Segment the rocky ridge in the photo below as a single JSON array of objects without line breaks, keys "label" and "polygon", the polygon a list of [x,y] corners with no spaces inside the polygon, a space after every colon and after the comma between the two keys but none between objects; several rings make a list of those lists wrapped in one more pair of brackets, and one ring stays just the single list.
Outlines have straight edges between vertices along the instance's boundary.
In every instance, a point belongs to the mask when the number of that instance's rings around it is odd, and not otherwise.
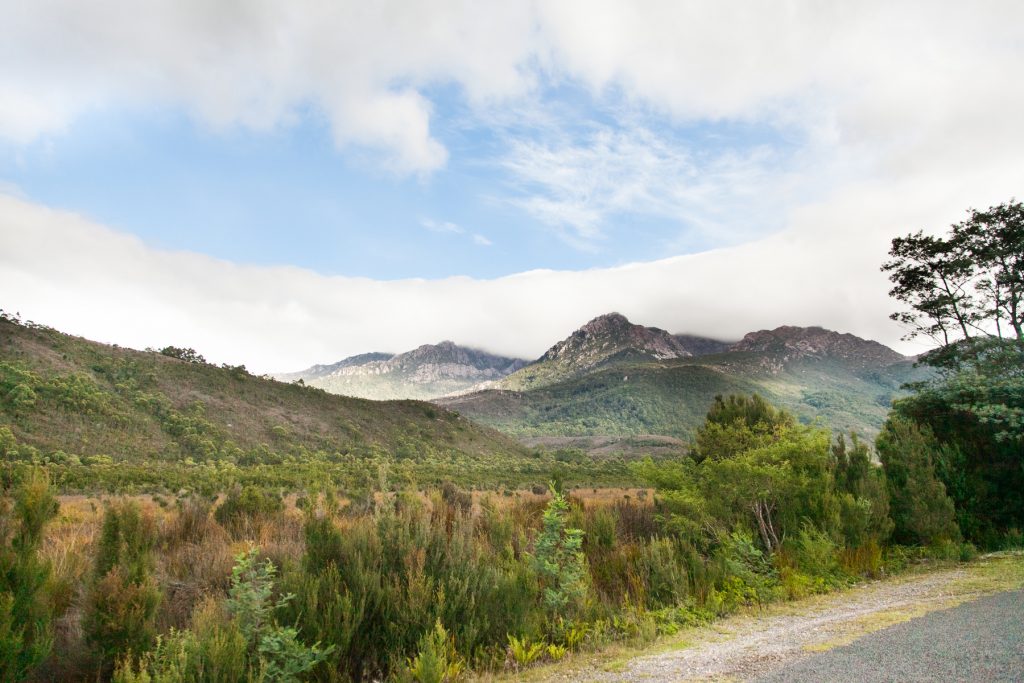
[{"label": "rocky ridge", "polygon": [[877,342],[846,333],[841,333],[819,327],[782,326],[771,330],[763,330],[749,333],[729,348],[729,352],[746,352],[770,355],[782,363],[808,358],[830,358],[856,365],[871,366],[884,365],[907,360],[905,356]]},{"label": "rocky ridge", "polygon": [[290,381],[301,379],[306,383],[332,392],[356,397],[384,400],[406,398],[429,399],[473,390],[484,383],[498,380],[526,365],[525,360],[500,356],[475,349],[460,346],[450,341],[444,341],[437,344],[423,345],[411,351],[395,355],[387,354],[365,354],[349,358],[329,366],[315,366],[302,372],[277,375],[279,379]]}]

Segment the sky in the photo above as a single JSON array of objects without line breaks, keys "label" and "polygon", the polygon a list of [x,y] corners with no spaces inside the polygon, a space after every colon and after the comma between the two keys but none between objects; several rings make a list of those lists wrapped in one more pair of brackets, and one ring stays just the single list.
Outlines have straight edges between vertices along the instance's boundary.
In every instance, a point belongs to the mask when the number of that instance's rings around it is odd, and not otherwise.
[{"label": "sky", "polygon": [[820,325],[881,341],[909,354],[927,349],[887,318],[896,308],[880,268],[892,238],[912,231],[943,232],[967,212],[1020,197],[1024,171],[1024,5],[1018,2],[605,2],[403,2],[142,0],[134,3],[0,0],[0,308],[74,334],[131,347],[190,346],[216,362],[242,363],[257,372],[289,371],[373,350],[398,352],[441,339],[531,359],[596,315],[617,310],[638,323],[725,339],[780,325]]}]

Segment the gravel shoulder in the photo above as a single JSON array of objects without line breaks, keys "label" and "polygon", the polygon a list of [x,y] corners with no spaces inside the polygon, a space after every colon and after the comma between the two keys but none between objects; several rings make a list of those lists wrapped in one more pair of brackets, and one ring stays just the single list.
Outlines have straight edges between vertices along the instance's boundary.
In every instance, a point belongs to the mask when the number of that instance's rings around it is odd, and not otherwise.
[{"label": "gravel shoulder", "polygon": [[530,671],[516,679],[533,681],[670,682],[693,680],[751,680],[765,677],[825,652],[852,644],[870,633],[989,595],[1024,588],[1024,554],[989,555],[967,565],[912,573],[893,579],[867,583],[842,592],[771,606],[765,610],[732,616],[707,627],[688,630],[658,641],[645,649],[579,655],[563,663]]},{"label": "gravel shoulder", "polygon": [[821,681],[854,681],[858,683],[956,681],[1012,682],[1024,679],[1024,591],[1008,591],[980,598],[950,609],[933,612],[926,615],[868,635],[848,645],[788,664],[759,679],[759,683],[805,683]]}]

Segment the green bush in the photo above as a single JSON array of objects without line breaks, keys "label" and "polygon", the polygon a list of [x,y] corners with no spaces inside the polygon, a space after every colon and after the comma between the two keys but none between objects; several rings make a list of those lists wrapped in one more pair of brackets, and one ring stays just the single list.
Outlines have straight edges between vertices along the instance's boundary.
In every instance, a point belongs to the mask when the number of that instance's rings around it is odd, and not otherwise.
[{"label": "green bush", "polygon": [[414,681],[418,683],[454,683],[464,678],[465,662],[455,649],[454,641],[439,620],[435,624],[434,629],[424,634],[420,640],[416,656],[408,660],[407,667],[398,676],[398,681]]},{"label": "green bush", "polygon": [[54,609],[50,583],[51,567],[38,556],[46,524],[56,515],[59,506],[42,471],[32,470],[14,493],[13,507],[7,499],[0,500],[0,681],[21,681],[46,659],[52,648]]},{"label": "green bush", "polygon": [[478,665],[501,660],[507,633],[532,633],[538,631],[538,593],[535,573],[525,560],[496,551],[471,516],[458,513],[451,517],[433,515],[424,509],[389,507],[376,515],[347,519],[344,533],[328,518],[307,518],[306,526],[307,551],[301,566],[284,578],[285,588],[297,596],[280,611],[285,623],[296,623],[303,637],[336,646],[326,663],[332,674],[323,673],[322,680],[331,680],[331,675],[357,680],[388,677],[421,652],[423,635],[434,629],[439,620],[460,652],[472,657]]},{"label": "green bush", "polygon": [[690,598],[690,580],[687,558],[688,553],[681,545],[679,541],[668,538],[655,538],[640,544],[636,567],[639,584],[644,590],[644,605],[649,609],[656,609],[684,604]]},{"label": "green bush", "polygon": [[97,655],[101,669],[109,670],[120,657],[130,652],[144,653],[154,644],[156,635],[156,612],[162,597],[152,573],[153,567],[152,551],[155,539],[155,529],[152,519],[142,514],[135,502],[122,502],[107,507],[102,526],[92,583],[87,598],[83,625],[86,641]]},{"label": "green bush", "polygon": [[894,416],[887,421],[876,442],[881,461],[885,469],[894,525],[893,540],[899,543],[927,545],[960,540],[960,532],[956,522],[954,506],[935,470],[935,461],[939,448],[928,429],[906,419]]},{"label": "green bush", "polygon": [[543,586],[543,601],[550,620],[573,617],[580,607],[587,592],[589,575],[585,556],[581,551],[584,535],[581,529],[566,528],[568,505],[563,495],[552,488],[552,498],[543,514],[543,527],[536,541],[534,553],[534,561]]}]

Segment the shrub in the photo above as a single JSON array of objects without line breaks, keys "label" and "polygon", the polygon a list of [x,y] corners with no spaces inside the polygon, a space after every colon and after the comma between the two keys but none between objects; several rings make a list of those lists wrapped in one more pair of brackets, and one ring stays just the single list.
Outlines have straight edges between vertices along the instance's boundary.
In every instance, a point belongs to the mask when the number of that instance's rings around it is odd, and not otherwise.
[{"label": "shrub", "polygon": [[88,595],[83,625],[87,642],[98,657],[102,669],[109,669],[119,657],[128,652],[146,652],[154,643],[156,632],[156,611],[162,598],[152,574],[152,551],[155,537],[153,519],[143,515],[135,502],[123,502],[108,507],[103,520],[92,585]]},{"label": "shrub", "polygon": [[543,587],[543,602],[551,620],[560,617],[571,617],[578,609],[587,591],[589,574],[586,560],[581,550],[584,534],[580,529],[566,528],[565,519],[568,509],[568,505],[563,495],[552,489],[552,498],[543,514],[543,528],[536,541],[534,559]]},{"label": "shrub", "polygon": [[430,632],[440,619],[459,652],[472,655],[476,663],[492,661],[504,648],[506,633],[535,633],[538,613],[536,576],[527,562],[505,554],[496,555],[470,516],[460,514],[436,516],[422,509],[392,509],[346,521],[344,534],[328,519],[306,519],[307,548],[301,567],[286,576],[285,587],[297,596],[280,613],[285,622],[296,623],[304,636],[337,646],[326,664],[342,679],[386,678],[408,668],[409,660],[422,652],[424,634]]},{"label": "shrub", "polygon": [[33,470],[15,493],[13,511],[7,500],[0,501],[0,680],[22,680],[48,656],[53,643],[52,624],[54,616],[53,599],[50,590],[51,566],[40,558],[39,550],[45,525],[56,515],[59,506],[42,471]]},{"label": "shrub", "polygon": [[408,661],[407,669],[399,675],[399,680],[412,681],[419,683],[453,683],[462,679],[465,671],[465,662],[457,653],[454,642],[438,619],[432,631],[424,634],[419,642],[417,655]]},{"label": "shrub", "polygon": [[930,545],[947,540],[960,541],[960,533],[957,525],[953,503],[947,494],[945,487],[936,475],[934,459],[939,449],[929,430],[903,418],[893,417],[886,422],[876,442],[879,455],[884,467],[891,501],[891,512],[894,525],[893,540],[900,543]]},{"label": "shrub", "polygon": [[665,538],[657,538],[641,544],[637,560],[637,569],[639,584],[644,588],[644,604],[651,609],[681,605],[689,596],[689,574],[684,550],[675,541]]},{"label": "shrub", "polygon": [[542,642],[532,642],[526,637],[518,638],[510,634],[508,636],[508,660],[514,670],[518,672],[522,668],[529,666],[540,658],[545,653],[545,644]]},{"label": "shrub", "polygon": [[617,540],[616,536],[618,519],[615,510],[602,507],[598,507],[586,515],[584,523],[585,535],[588,547],[595,547],[609,549],[615,546]]},{"label": "shrub", "polygon": [[442,499],[447,505],[462,512],[469,512],[472,507],[472,497],[471,493],[464,491],[451,482],[447,481],[443,483],[441,490]]},{"label": "shrub", "polygon": [[812,576],[830,580],[836,576],[839,570],[836,544],[829,536],[810,524],[805,524],[798,534],[793,545],[797,564],[802,571]]},{"label": "shrub", "polygon": [[217,521],[233,535],[237,537],[252,533],[267,520],[283,511],[283,502],[280,496],[275,493],[253,486],[234,488],[224,501],[216,510],[214,514]]}]

